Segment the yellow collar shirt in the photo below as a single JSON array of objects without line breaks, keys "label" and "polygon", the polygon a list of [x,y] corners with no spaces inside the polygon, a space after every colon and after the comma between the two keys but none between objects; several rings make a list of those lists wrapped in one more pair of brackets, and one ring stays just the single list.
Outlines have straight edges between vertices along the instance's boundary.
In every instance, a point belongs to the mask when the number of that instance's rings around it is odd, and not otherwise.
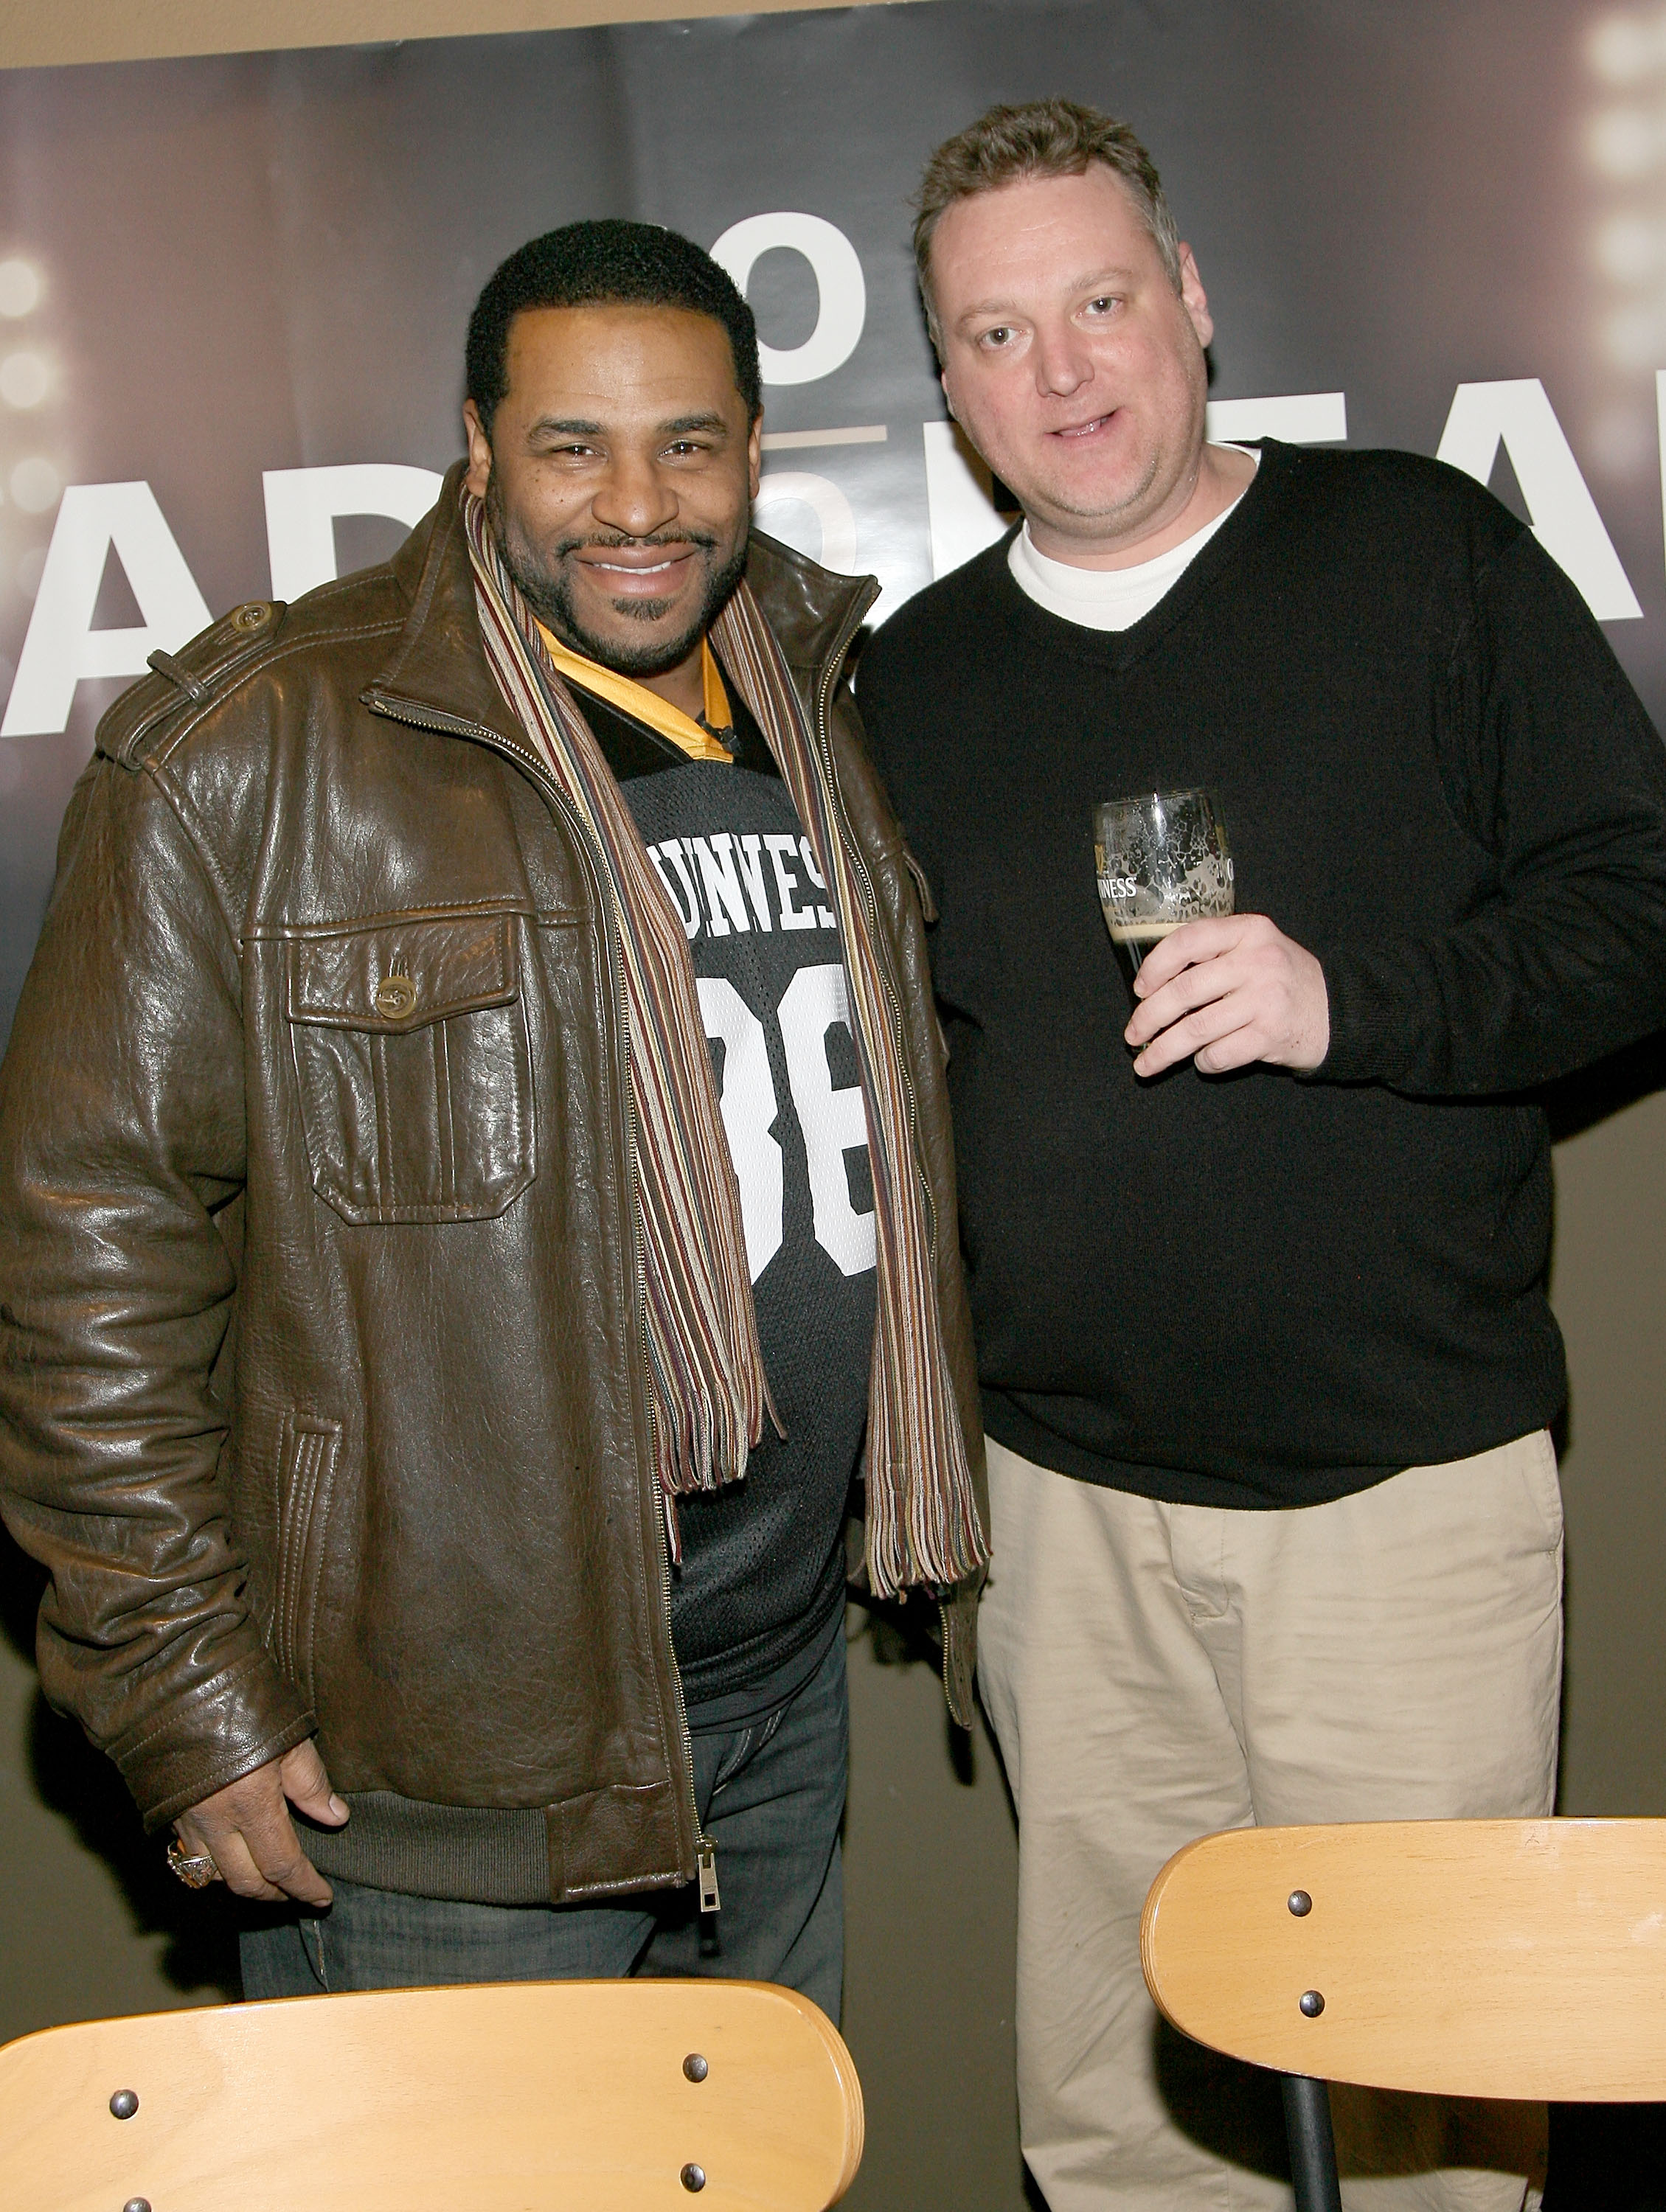
[{"label": "yellow collar shirt", "polygon": [[538,630],[558,673],[655,731],[694,760],[731,764],[732,753],[712,732],[732,726],[733,714],[719,665],[708,640],[702,642],[705,722],[696,721],[652,689],[566,647],[540,622]]}]

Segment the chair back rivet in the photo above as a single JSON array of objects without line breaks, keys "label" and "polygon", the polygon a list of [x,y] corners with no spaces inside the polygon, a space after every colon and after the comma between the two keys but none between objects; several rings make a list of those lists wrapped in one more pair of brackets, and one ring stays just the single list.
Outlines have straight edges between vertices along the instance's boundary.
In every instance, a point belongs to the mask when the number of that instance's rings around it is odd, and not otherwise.
[{"label": "chair back rivet", "polygon": [[[1281,2079],[1295,2203],[1304,2212],[1342,2212],[1329,2099],[1336,2085],[1402,2096],[1627,2108],[1665,2095],[1666,1819],[1463,1819],[1250,1826],[1223,1830],[1181,1846],[1151,1883],[1140,1923],[1140,1961],[1147,1990],[1169,2027],[1195,2044]],[[714,2092],[705,2092],[699,2118],[703,2128]],[[701,2148],[716,2162],[716,2139],[702,2138]],[[690,2029],[682,2039],[723,2050]]]},{"label": "chair back rivet", "polygon": [[[0,2044],[0,2212],[336,2212],[489,2211],[593,2201],[599,2186],[610,2206],[669,2209],[698,2195],[702,2204],[812,2212],[839,2203],[858,2172],[866,2133],[861,2086],[847,2045],[819,2008],[792,1989],[732,1979],[601,1979],[362,1990],[260,2004],[198,2007],[52,2027]],[[1338,1971],[1316,1959],[1286,1971],[1296,1988]]]}]

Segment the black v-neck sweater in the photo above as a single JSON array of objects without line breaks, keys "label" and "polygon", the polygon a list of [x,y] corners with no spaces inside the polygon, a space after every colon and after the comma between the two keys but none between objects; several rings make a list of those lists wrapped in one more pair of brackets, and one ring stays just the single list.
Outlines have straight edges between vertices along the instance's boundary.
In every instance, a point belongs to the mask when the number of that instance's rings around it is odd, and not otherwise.
[{"label": "black v-neck sweater", "polygon": [[[1132,629],[1101,635],[1052,616],[1020,592],[1000,544],[910,602],[872,641],[857,690],[878,763],[939,906],[933,957],[951,1059],[964,1248],[990,1434],[1055,1470],[1174,1502],[1278,1508],[1357,1492],[1407,1466],[1463,1458],[1547,1423],[1566,1395],[1561,1342],[1545,1295],[1552,1200],[1547,1127],[1529,1089],[1666,1024],[1666,755],[1594,620],[1529,532],[1468,477],[1417,456],[1301,450],[1266,441],[1256,482],[1164,599]],[[1262,1066],[1211,1079],[1188,1064],[1144,1084],[1121,1037],[1129,1004],[1097,904],[1091,833],[1094,802],[1146,789],[1201,786],[1221,795],[1242,911],[1262,911],[1322,961],[1331,1006],[1330,1056],[1309,1080]]]}]

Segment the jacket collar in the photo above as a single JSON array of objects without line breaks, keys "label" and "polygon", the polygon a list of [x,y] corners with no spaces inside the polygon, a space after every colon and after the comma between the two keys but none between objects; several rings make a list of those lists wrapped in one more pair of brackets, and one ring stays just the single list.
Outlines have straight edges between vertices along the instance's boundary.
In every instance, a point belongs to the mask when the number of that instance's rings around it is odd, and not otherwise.
[{"label": "jacket collar", "polygon": [[[520,751],[526,742],[490,675],[479,633],[473,579],[459,498],[465,466],[460,460],[447,472],[436,505],[396,553],[392,564],[394,578],[410,602],[410,611],[388,665],[365,694],[385,709],[416,708],[489,730]],[[784,545],[754,531],[748,547],[747,577],[809,706],[836,653],[842,658],[860,618],[878,594],[876,580],[836,575]]]},{"label": "jacket collar", "polygon": [[410,602],[410,610],[390,662],[363,695],[368,702],[392,713],[411,708],[490,731],[516,752],[525,752],[527,743],[488,667],[479,630],[473,578],[459,497],[466,465],[459,460],[447,472],[436,504],[394,555],[392,568],[396,581]]},{"label": "jacket collar", "polygon": [[792,672],[811,696],[827,674],[830,662],[847,652],[859,622],[879,593],[874,577],[848,577],[827,570],[799,552],[754,530],[749,545],[746,575]]}]

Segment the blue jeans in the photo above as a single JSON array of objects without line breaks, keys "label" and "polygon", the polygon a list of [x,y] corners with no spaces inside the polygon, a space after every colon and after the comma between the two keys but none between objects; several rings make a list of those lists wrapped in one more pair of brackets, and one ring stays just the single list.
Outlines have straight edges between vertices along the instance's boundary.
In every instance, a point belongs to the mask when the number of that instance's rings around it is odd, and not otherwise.
[{"label": "blue jeans", "polygon": [[694,1737],[696,1802],[705,1833],[714,1845],[722,1910],[701,1916],[696,1887],[635,1895],[599,1906],[510,1907],[428,1899],[333,1881],[334,1903],[325,1914],[265,1916],[245,1927],[239,1942],[246,1999],[453,1983],[606,1978],[635,1973],[660,1977],[721,1976],[775,1982],[805,1993],[836,2022],[841,2014],[843,1940],[842,1875],[839,1834],[846,1791],[848,1731],[845,1644],[837,1634],[820,1669],[786,1705],[748,1728]]}]

